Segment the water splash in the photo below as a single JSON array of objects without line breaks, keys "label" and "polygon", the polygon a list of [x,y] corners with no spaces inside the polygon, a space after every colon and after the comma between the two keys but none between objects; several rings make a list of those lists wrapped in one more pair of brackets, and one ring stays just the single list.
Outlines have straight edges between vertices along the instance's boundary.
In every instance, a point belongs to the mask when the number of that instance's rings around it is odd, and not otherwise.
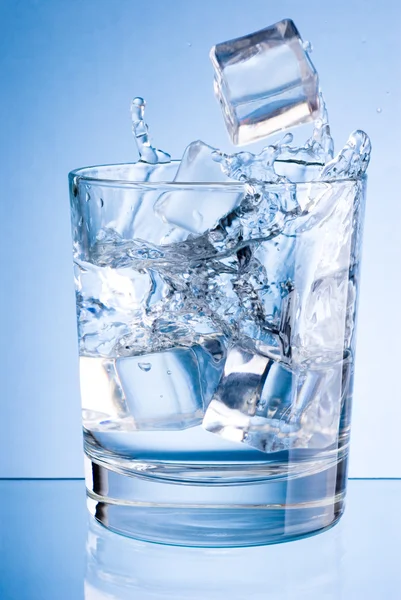
[{"label": "water splash", "polygon": [[229,155],[217,150],[213,154],[213,159],[220,164],[223,172],[229,178],[241,181],[254,180],[272,183],[279,183],[287,180],[277,173],[274,168],[275,161],[284,153],[290,150],[289,144],[293,141],[293,134],[287,133],[282,139],[275,144],[265,147],[260,154],[256,155],[250,152],[241,152]]},{"label": "water splash", "polygon": [[307,40],[305,40],[302,45],[303,48],[305,52],[310,53],[314,52],[313,51],[313,46],[311,42]]},{"label": "water splash", "polygon": [[312,135],[302,147],[290,146],[293,139],[292,133],[287,133],[278,143],[265,147],[258,155],[248,152],[241,152],[231,155],[225,154],[219,151],[213,152],[213,159],[219,162],[224,173],[231,179],[242,181],[257,181],[265,183],[295,183],[289,177],[279,173],[278,169],[279,163],[297,163],[306,172],[311,165],[319,170],[313,172],[313,177],[309,178],[305,175],[305,181],[315,181],[340,178],[356,178],[362,176],[366,171],[370,160],[371,144],[369,137],[363,131],[357,130],[352,133],[344,147],[334,159],[334,144],[330,129],[328,113],[323,96],[320,92],[320,118],[315,122]]},{"label": "water splash", "polygon": [[152,146],[148,126],[144,119],[144,115],[146,103],[144,99],[140,97],[136,97],[131,101],[132,131],[136,141],[141,163],[142,162],[153,164],[170,162],[171,156],[165,152],[155,148]]},{"label": "water splash", "polygon": [[322,92],[319,93],[320,116],[315,122],[312,136],[307,142],[306,147],[310,148],[311,152],[325,163],[329,160],[333,158],[334,152],[334,142],[331,133],[329,122],[329,117],[325,101]]},{"label": "water splash", "polygon": [[369,164],[371,152],[371,144],[370,139],[366,133],[360,130],[355,130],[349,137],[345,145],[338,155],[332,160],[326,164],[321,173],[320,179],[328,180],[333,180],[343,178],[358,178],[364,175]]}]

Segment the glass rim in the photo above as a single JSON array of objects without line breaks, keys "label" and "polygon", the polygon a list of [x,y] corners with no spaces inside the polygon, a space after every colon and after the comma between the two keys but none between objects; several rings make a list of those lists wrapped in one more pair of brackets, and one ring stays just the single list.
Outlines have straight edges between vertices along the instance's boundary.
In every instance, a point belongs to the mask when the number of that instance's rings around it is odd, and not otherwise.
[{"label": "glass rim", "polygon": [[[68,175],[70,179],[78,179],[87,183],[112,187],[118,187],[135,189],[142,188],[151,190],[155,188],[164,187],[170,189],[181,189],[189,188],[204,189],[217,188],[215,189],[243,190],[244,186],[247,182],[243,182],[231,180],[224,182],[205,181],[199,182],[184,181],[180,182],[172,181],[140,181],[99,177],[91,175],[85,175],[85,172],[95,169],[114,167],[126,167],[140,164],[144,165],[152,163],[138,161],[129,163],[115,163],[94,165],[76,168],[70,171]],[[295,186],[297,187],[321,184],[335,185],[341,183],[363,181],[367,180],[367,174],[365,173],[359,176],[347,177],[343,177],[336,179],[323,179],[300,182],[257,182],[273,188],[283,188]],[[180,163],[180,159],[174,159],[167,163],[158,163],[158,167],[176,163]],[[295,160],[279,160],[276,162],[291,164],[300,164],[300,162]],[[320,163],[310,163],[310,166],[325,166]]]}]

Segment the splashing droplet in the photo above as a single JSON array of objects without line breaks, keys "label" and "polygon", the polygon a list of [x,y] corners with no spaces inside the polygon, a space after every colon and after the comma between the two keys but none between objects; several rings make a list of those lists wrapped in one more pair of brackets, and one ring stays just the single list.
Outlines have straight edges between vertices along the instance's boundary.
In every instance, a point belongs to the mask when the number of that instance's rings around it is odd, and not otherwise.
[{"label": "splashing droplet", "polygon": [[311,53],[313,50],[313,46],[310,41],[305,40],[302,45],[303,48],[305,52]]},{"label": "splashing droplet", "polygon": [[292,143],[293,139],[293,134],[291,133],[286,133],[283,137],[279,144],[281,146],[283,145]]},{"label": "splashing droplet", "polygon": [[141,163],[142,162],[152,164],[165,163],[170,162],[171,158],[169,154],[157,149],[152,146],[148,126],[144,119],[145,109],[146,103],[144,99],[140,97],[135,97],[131,103],[132,129],[136,141]]},{"label": "splashing droplet", "polygon": [[142,371],[147,372],[151,370],[151,363],[144,362],[140,362],[139,364],[138,362],[138,366]]},{"label": "splashing droplet", "polygon": [[321,173],[321,179],[331,179],[341,177],[360,177],[365,173],[370,161],[371,149],[371,143],[367,134],[360,130],[355,130],[349,137],[346,144],[339,153],[333,160],[326,164]]}]

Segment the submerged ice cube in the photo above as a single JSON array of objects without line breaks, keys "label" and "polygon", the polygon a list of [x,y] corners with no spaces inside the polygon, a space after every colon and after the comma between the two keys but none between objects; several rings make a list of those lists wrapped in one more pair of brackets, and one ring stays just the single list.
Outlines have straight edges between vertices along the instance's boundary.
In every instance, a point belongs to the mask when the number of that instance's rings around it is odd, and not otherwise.
[{"label": "submerged ice cube", "polygon": [[[200,234],[216,226],[219,220],[235,208],[240,202],[243,195],[241,190],[234,190],[229,187],[215,186],[214,184],[229,183],[229,179],[223,172],[219,163],[214,160],[213,155],[217,150],[199,140],[190,144],[186,149],[174,180],[175,183],[195,183],[193,187],[183,185],[163,194],[158,200],[154,206],[155,213],[162,218],[164,222],[174,225],[191,233]],[[210,183],[210,189],[206,194],[204,187],[199,188],[196,183]]]},{"label": "submerged ice cube", "polygon": [[305,49],[299,33],[292,20],[285,19],[275,24],[246,36],[218,44],[212,48],[210,55],[215,69],[215,93],[221,104],[227,129],[233,143],[237,145],[247,144],[283,129],[311,121],[319,116],[319,92],[318,75]]},{"label": "submerged ice cube", "polygon": [[134,420],[136,429],[145,430],[170,429],[181,429],[193,426],[201,422],[204,410],[204,401],[198,355],[193,349],[178,348],[156,353],[126,358],[120,358],[116,360],[116,369],[125,398],[126,404]]},{"label": "submerged ice cube", "polygon": [[229,350],[223,375],[215,394],[206,411],[203,421],[203,427],[208,431],[219,435],[228,440],[245,443],[261,451],[270,453],[297,448],[306,449],[327,448],[336,441],[342,402],[349,390],[350,382],[350,360],[339,361],[326,367],[303,370],[293,370],[288,365],[247,349],[234,346]]}]

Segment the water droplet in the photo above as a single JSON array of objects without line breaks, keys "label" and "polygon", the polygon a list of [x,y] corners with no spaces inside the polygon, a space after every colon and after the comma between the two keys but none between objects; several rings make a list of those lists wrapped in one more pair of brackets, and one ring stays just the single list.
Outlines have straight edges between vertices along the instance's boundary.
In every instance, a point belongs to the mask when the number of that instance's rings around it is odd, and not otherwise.
[{"label": "water droplet", "polygon": [[85,196],[85,199],[87,203],[89,201],[91,197],[88,191]]},{"label": "water droplet", "polygon": [[381,113],[382,112],[382,108],[380,107],[379,106],[376,110],[377,113]]},{"label": "water droplet", "polygon": [[170,375],[172,374],[171,370],[167,370],[167,374]]},{"label": "water droplet", "polygon": [[147,372],[150,371],[151,367],[151,363],[144,362],[140,362],[139,364],[138,362],[138,367],[143,371]]},{"label": "water droplet", "polygon": [[313,47],[310,41],[305,40],[302,45],[305,52],[311,53],[313,51]]},{"label": "water droplet", "polygon": [[190,42],[187,43],[188,47],[192,47],[192,43]]},{"label": "water droplet", "polygon": [[163,395],[161,393],[160,398],[163,398]]},{"label": "water droplet", "polygon": [[386,92],[386,95],[390,95],[390,91],[388,89]]},{"label": "water droplet", "polygon": [[362,40],[362,44],[366,44],[367,40],[368,39],[364,38]]},{"label": "water droplet", "polygon": [[146,163],[153,164],[170,162],[171,158],[170,155],[154,147],[151,143],[148,126],[144,119],[145,113],[146,102],[142,97],[137,97],[132,100],[131,105],[132,129],[136,142],[141,161]]}]

